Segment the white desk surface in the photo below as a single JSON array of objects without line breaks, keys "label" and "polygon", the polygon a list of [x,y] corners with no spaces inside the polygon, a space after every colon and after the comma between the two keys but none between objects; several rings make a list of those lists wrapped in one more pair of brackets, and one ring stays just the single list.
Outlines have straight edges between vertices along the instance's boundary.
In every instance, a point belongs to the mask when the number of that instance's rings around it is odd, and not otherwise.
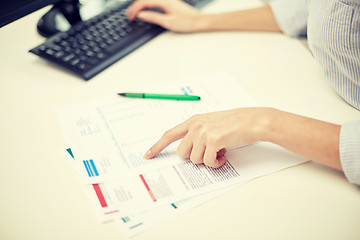
[{"label": "white desk surface", "polygon": [[[360,119],[360,113],[343,101],[330,86],[308,50],[296,39],[292,39],[280,34],[239,32],[191,34],[183,35],[168,32],[158,37],[131,54],[88,82],[55,67],[26,51],[44,41],[35,30],[37,20],[44,13],[44,9],[0,29],[0,190],[0,239],[8,240],[25,239],[58,239],[117,240],[126,238],[115,222],[104,224],[99,222],[83,184],[58,151],[65,143],[55,113],[56,107],[115,93],[123,89],[133,89],[137,86],[149,86],[169,81],[174,78],[186,77],[220,69],[226,70],[238,79],[242,85],[259,103],[324,120],[337,123]],[[134,237],[133,239],[262,239],[360,239],[360,190],[348,182],[341,172],[309,162],[298,166],[256,179],[175,218]],[[219,0],[207,8],[222,10],[248,6],[249,1]]]}]

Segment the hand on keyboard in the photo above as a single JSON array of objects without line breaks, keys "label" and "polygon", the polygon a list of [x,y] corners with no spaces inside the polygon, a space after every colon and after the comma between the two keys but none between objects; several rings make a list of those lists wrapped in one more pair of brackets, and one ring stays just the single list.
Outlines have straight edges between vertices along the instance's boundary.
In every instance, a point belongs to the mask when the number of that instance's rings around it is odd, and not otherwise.
[{"label": "hand on keyboard", "polygon": [[[137,0],[132,4],[131,4],[127,11],[130,21],[138,18],[146,22],[154,24],[159,25],[164,28],[177,32],[196,32],[199,24],[197,20],[200,13],[197,9],[188,4],[183,1],[177,0],[169,0],[165,1],[161,0]],[[153,8],[163,11],[161,13],[153,11],[147,9],[155,9]]]},{"label": "hand on keyboard", "polygon": [[[42,44],[29,51],[74,73],[87,80],[91,78],[117,61],[141,46],[166,30],[158,25],[147,23],[139,19],[131,18],[131,22],[125,12],[132,1],[128,1],[86,21],[78,23],[65,32],[61,32],[48,39]],[[200,3],[204,4],[212,0],[191,0],[195,6]],[[195,12],[190,6],[185,6]]]}]

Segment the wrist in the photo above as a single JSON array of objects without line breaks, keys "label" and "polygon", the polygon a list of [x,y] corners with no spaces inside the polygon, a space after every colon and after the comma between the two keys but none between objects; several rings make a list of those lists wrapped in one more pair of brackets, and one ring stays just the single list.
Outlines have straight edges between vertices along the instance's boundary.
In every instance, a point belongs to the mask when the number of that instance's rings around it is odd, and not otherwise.
[{"label": "wrist", "polygon": [[280,111],[276,109],[272,108],[268,108],[264,107],[266,108],[260,108],[258,109],[259,111],[257,119],[254,125],[253,131],[256,141],[261,141],[270,142],[274,143],[276,140],[276,136],[277,132],[276,127],[277,122],[279,119],[280,115]]},{"label": "wrist", "polygon": [[202,32],[213,31],[215,30],[215,26],[217,15],[215,14],[208,14],[200,13],[195,17],[194,22],[194,32]]}]

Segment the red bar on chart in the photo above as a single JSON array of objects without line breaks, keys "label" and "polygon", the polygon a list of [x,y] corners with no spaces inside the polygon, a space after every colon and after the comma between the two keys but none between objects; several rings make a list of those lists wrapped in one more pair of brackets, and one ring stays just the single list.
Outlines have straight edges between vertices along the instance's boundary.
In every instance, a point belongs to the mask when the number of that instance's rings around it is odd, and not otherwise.
[{"label": "red bar on chart", "polygon": [[139,175],[148,192],[150,195],[150,196],[155,203],[156,201],[156,199],[150,188],[147,183],[143,175]]},{"label": "red bar on chart", "polygon": [[106,202],[105,198],[99,185],[100,184],[93,184],[93,187],[95,191],[100,203],[102,207],[106,207],[108,206]]}]

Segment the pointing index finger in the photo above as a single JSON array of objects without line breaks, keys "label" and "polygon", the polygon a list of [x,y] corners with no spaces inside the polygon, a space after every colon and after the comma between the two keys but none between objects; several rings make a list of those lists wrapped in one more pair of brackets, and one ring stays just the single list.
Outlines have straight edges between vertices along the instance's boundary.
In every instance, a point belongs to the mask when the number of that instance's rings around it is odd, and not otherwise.
[{"label": "pointing index finger", "polygon": [[165,132],[159,140],[145,153],[144,157],[145,159],[149,159],[154,157],[157,155],[164,149],[173,142],[178,140],[182,138],[187,134],[188,130],[188,126],[187,122],[185,122]]}]

